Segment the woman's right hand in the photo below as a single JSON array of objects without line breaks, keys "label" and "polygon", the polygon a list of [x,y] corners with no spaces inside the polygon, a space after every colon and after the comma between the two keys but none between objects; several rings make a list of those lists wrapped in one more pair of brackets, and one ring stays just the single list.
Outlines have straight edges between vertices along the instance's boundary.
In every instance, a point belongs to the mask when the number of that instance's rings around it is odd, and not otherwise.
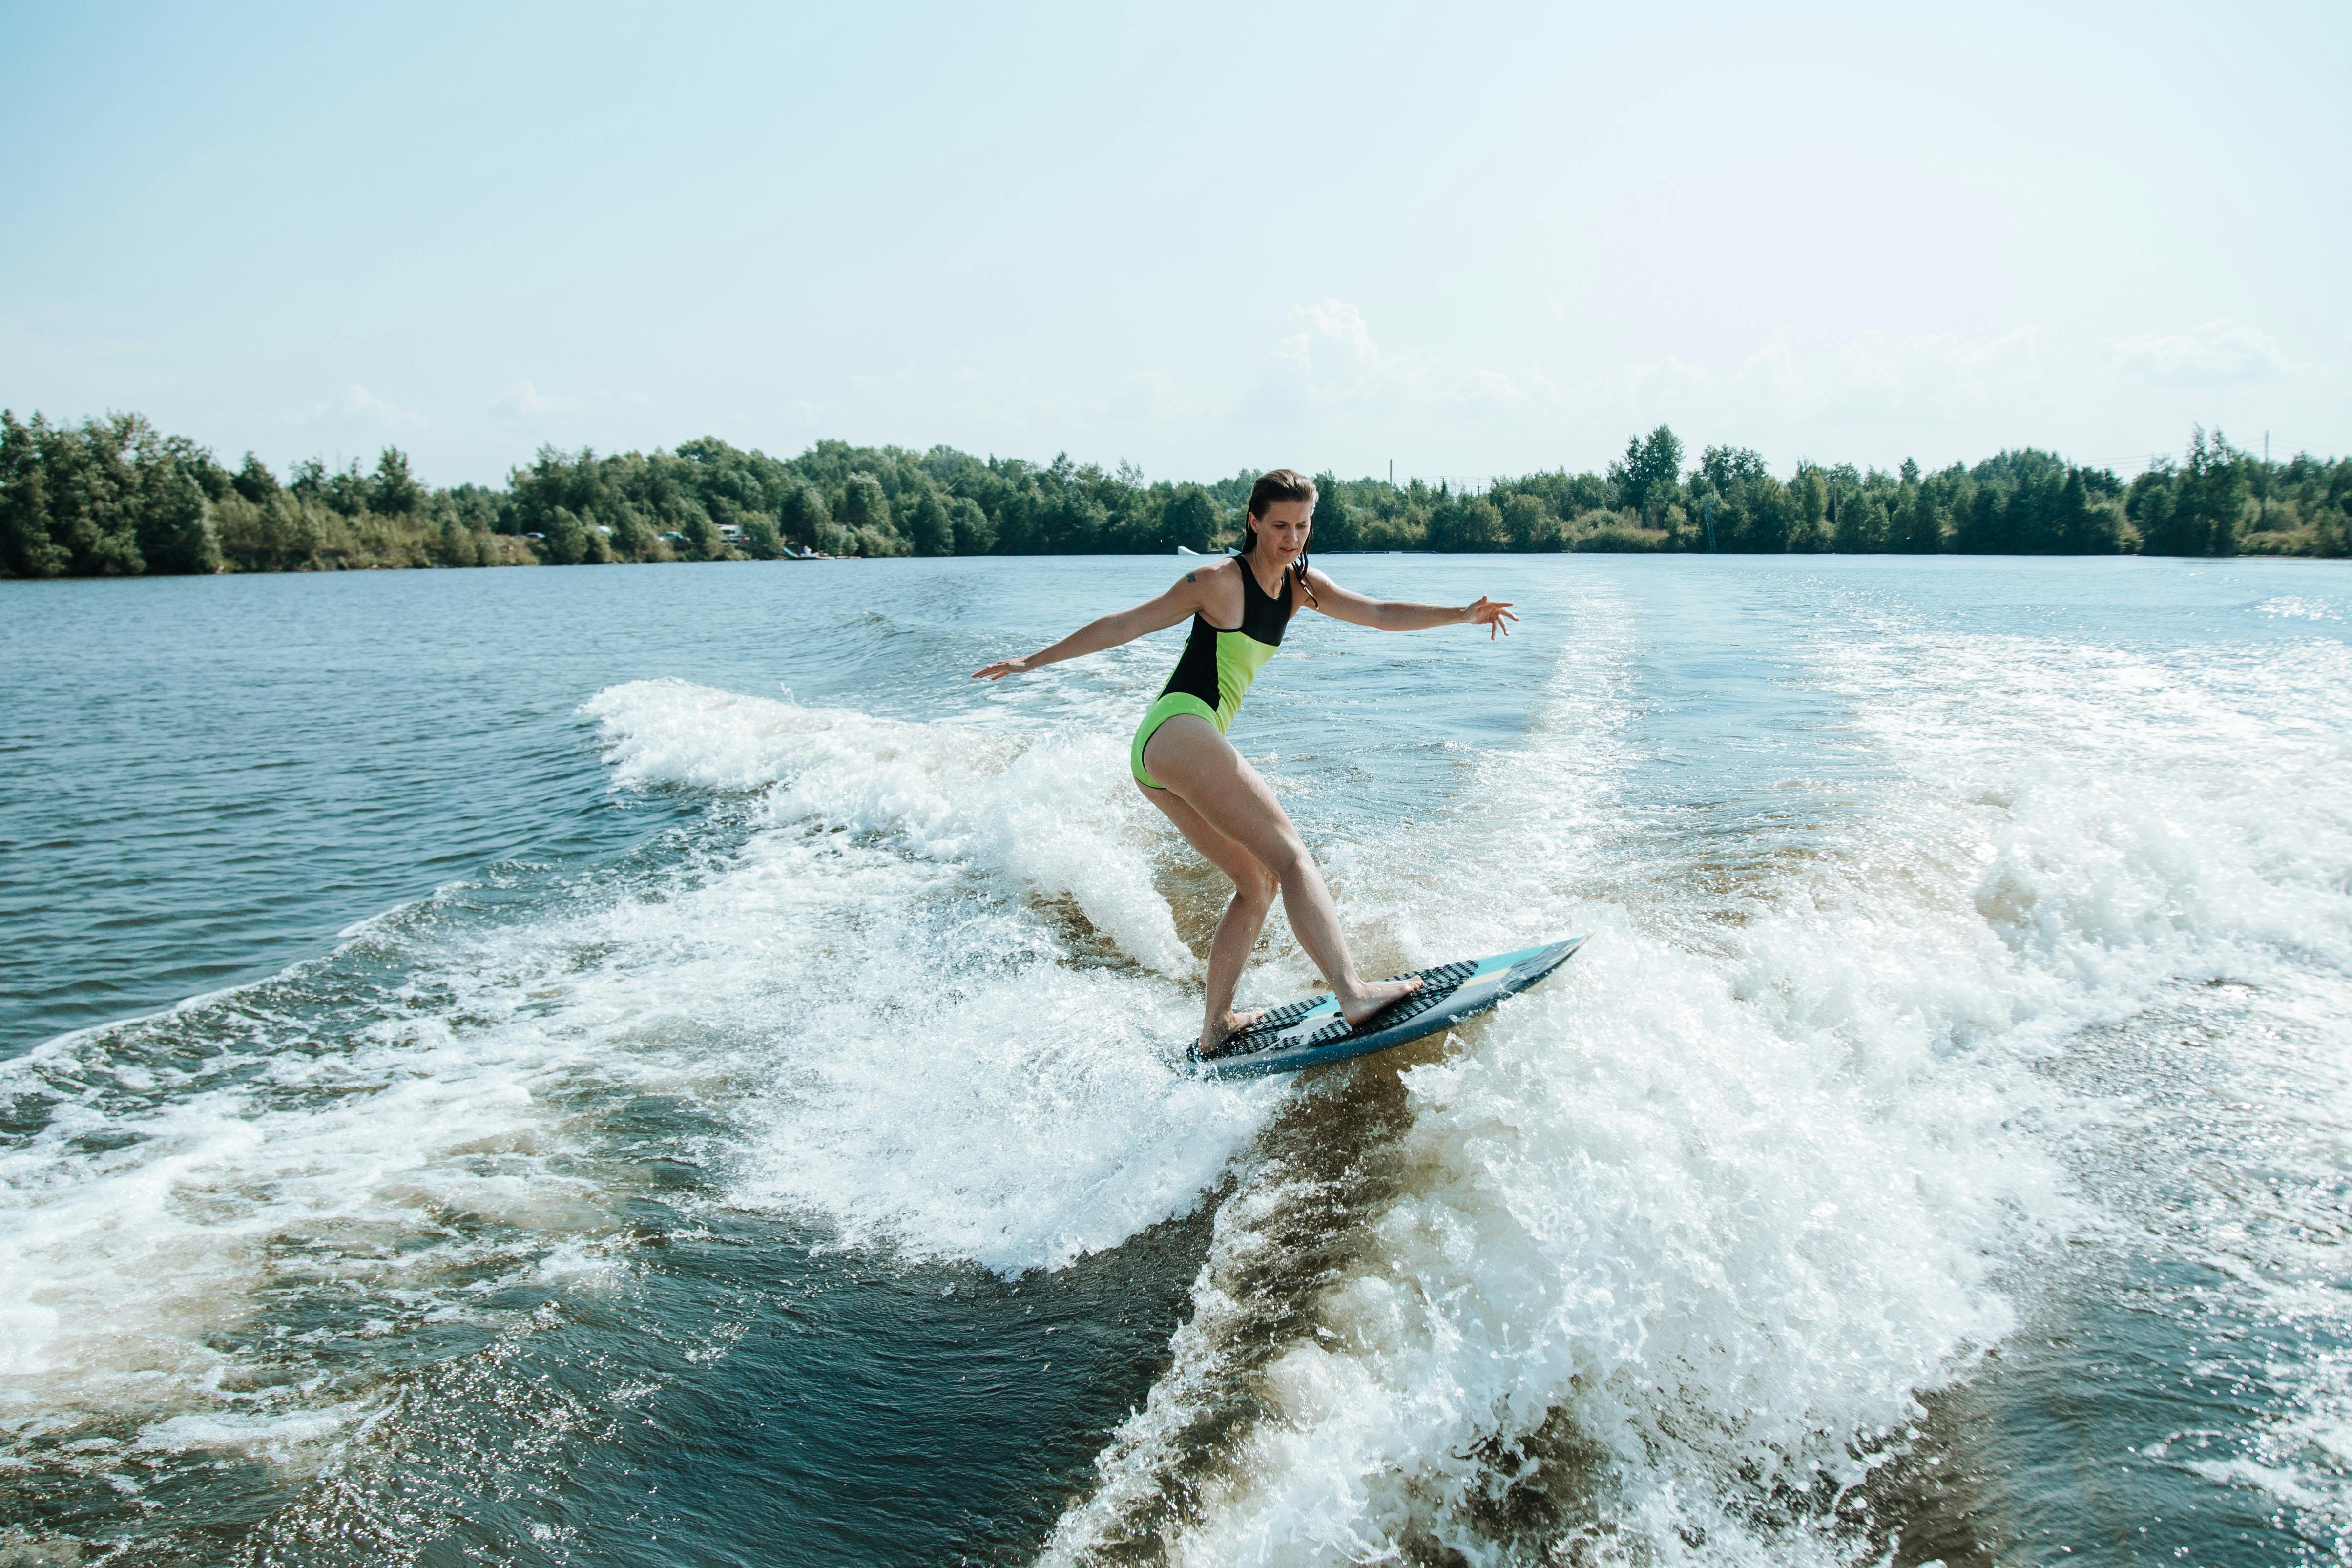
[{"label": "woman's right hand", "polygon": [[1479,600],[1465,607],[1463,616],[1469,624],[1489,626],[1491,641],[1498,634],[1509,635],[1509,623],[1518,619],[1511,611],[1513,603],[1494,601],[1483,595]]},{"label": "woman's right hand", "polygon": [[993,681],[1010,674],[1025,672],[1031,668],[1030,659],[1024,657],[995,662],[973,673],[972,679],[982,679]]}]

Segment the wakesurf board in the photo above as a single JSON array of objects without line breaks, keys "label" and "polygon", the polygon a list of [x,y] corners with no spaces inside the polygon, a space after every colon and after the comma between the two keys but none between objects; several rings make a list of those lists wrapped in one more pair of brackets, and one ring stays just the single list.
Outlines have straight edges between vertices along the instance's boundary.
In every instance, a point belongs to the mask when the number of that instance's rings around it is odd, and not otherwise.
[{"label": "wakesurf board", "polygon": [[1423,986],[1355,1026],[1349,1026],[1329,993],[1269,1010],[1255,1023],[1228,1037],[1213,1056],[1202,1057],[1196,1042],[1186,1054],[1197,1075],[1213,1078],[1242,1078],[1297,1070],[1381,1051],[1432,1034],[1489,1010],[1506,997],[1534,985],[1565,963],[1587,939],[1578,936],[1524,950],[1407,972],[1423,978]]}]

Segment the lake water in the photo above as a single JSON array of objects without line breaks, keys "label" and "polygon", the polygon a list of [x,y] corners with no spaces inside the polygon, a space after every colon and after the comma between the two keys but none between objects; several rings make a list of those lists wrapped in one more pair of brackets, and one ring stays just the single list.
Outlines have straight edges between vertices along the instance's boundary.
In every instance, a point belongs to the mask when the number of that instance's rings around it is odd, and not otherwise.
[{"label": "lake water", "polygon": [[[1296,1080],[1204,1085],[1176,1069],[1223,889],[1127,782],[1127,740],[1182,633],[989,688],[965,677],[1171,581],[1166,559],[793,563],[0,584],[0,1562],[140,1563],[2334,1563],[2352,1558],[2352,575],[2332,563],[1334,556],[1340,581],[1395,597],[1517,599],[1521,634],[1382,636],[1303,615],[1234,728],[1328,869],[1349,937],[1373,973],[1593,932],[1559,976],[1452,1036]],[[1277,913],[1244,996],[1284,1000],[1313,984]]]}]

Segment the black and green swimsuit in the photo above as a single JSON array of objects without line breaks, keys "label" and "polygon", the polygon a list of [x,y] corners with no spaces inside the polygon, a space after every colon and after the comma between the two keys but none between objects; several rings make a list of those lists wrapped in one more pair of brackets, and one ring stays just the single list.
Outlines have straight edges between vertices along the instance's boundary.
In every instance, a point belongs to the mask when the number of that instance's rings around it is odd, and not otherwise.
[{"label": "black and green swimsuit", "polygon": [[1196,613],[1181,658],[1162,691],[1146,713],[1131,742],[1130,763],[1134,776],[1145,788],[1162,788],[1146,771],[1143,760],[1146,744],[1162,722],[1178,714],[1192,713],[1208,721],[1224,734],[1256,674],[1279,647],[1294,605],[1291,573],[1286,568],[1279,599],[1263,591],[1247,560],[1241,562],[1244,603],[1240,626],[1230,630],[1214,627]]}]

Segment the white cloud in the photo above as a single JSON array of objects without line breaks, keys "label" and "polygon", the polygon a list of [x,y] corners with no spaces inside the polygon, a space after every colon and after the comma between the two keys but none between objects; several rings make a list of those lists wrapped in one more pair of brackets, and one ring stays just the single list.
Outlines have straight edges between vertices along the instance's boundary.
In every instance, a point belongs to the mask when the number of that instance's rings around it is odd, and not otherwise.
[{"label": "white cloud", "polygon": [[578,414],[584,409],[583,400],[575,395],[541,394],[530,379],[517,380],[503,395],[492,400],[491,411],[515,416],[530,417]]},{"label": "white cloud", "polygon": [[377,396],[362,384],[353,384],[346,387],[342,401],[342,410],[345,414],[373,419],[393,428],[424,428],[428,422],[421,412],[396,406]]},{"label": "white cloud", "polygon": [[1524,378],[1489,370],[1475,370],[1459,378],[1451,388],[1446,402],[1464,405],[1475,412],[1489,414],[1515,413],[1531,409],[1539,402],[1548,401],[1549,385],[1538,378]]},{"label": "white cloud", "polygon": [[2041,380],[2043,368],[2035,328],[2028,325],[1991,338],[1972,339],[1950,332],[1909,335],[1893,339],[1871,332],[1849,343],[1820,376],[1828,402],[1858,400],[1898,408],[1909,405],[1945,411],[2014,399]]},{"label": "white cloud", "polygon": [[2175,388],[2208,388],[2277,380],[2293,368],[2273,340],[2261,331],[2221,317],[2180,334],[2144,334],[2112,343],[2115,367],[2158,386]]},{"label": "white cloud", "polygon": [[1382,360],[1360,309],[1352,304],[1334,299],[1294,310],[1292,317],[1308,328],[1303,337],[1320,347],[1326,363],[1360,378],[1377,372]]},{"label": "white cloud", "polygon": [[1864,332],[1825,353],[1804,354],[1776,331],[1734,365],[1721,368],[1669,356],[1623,365],[1579,385],[1569,401],[1595,418],[1616,410],[1631,412],[1634,423],[1696,417],[1715,427],[1748,429],[1759,440],[1778,427],[1795,431],[1815,425],[1862,427],[2011,408],[2031,400],[2042,382],[2044,368],[2035,330],[2030,325],[1982,339],[1948,332],[1896,336]]},{"label": "white cloud", "polygon": [[313,402],[297,413],[280,416],[288,425],[298,427],[322,426],[349,431],[354,425],[364,429],[391,430],[422,430],[430,423],[421,411],[398,406],[376,395],[364,384],[350,384],[334,400]]},{"label": "white cloud", "polygon": [[1528,410],[1557,401],[1557,389],[1539,373],[1515,374],[1486,368],[1451,372],[1423,357],[1385,352],[1375,342],[1361,310],[1351,302],[1329,299],[1292,309],[1291,324],[1297,330],[1276,342],[1256,376],[1232,407],[1229,416],[1237,423],[1291,427],[1330,414],[1488,416],[1502,410]]}]

